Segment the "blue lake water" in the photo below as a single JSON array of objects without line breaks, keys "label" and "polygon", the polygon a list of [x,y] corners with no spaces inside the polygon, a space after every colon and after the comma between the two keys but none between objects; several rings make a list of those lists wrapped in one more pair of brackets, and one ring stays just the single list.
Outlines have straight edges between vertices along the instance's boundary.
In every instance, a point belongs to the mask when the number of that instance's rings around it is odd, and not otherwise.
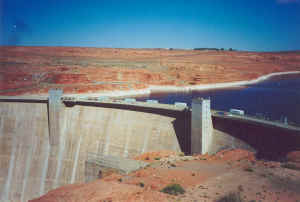
[{"label": "blue lake water", "polygon": [[170,93],[154,93],[142,98],[137,98],[137,100],[143,101],[147,99],[154,99],[159,100],[160,103],[172,104],[175,102],[185,102],[190,106],[193,98],[199,97],[210,98],[212,109],[228,111],[232,108],[240,109],[244,110],[246,114],[263,117],[272,120],[279,120],[283,121],[286,116],[288,121],[288,122],[300,125],[300,74],[290,74],[288,75],[274,76],[269,79],[256,84],[246,86],[239,88],[224,89],[201,91],[194,91],[187,93],[182,92]]}]

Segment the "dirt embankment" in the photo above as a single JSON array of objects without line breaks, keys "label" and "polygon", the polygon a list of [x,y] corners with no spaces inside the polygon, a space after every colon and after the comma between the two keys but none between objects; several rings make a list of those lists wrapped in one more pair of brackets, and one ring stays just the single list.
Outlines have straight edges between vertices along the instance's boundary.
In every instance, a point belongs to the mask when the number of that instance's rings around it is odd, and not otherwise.
[{"label": "dirt embankment", "polygon": [[94,93],[106,91],[143,89],[151,85],[165,85],[180,86],[204,84],[239,81],[244,80],[254,79],[262,75],[274,72],[295,71],[300,71],[300,52],[278,53],[266,53],[223,51],[204,51],[182,50],[150,49],[127,49],[93,48],[51,47],[0,47],[0,95],[45,94],[51,88],[63,88],[65,93]]},{"label": "dirt embankment", "polygon": [[[116,173],[110,173],[102,178],[87,184],[78,184],[65,186],[52,191],[38,199],[31,202],[48,202],[99,201],[201,201],[225,201],[224,198],[230,198],[235,197],[245,201],[296,201],[300,199],[300,167],[291,167],[291,163],[299,162],[299,152],[294,152],[288,155],[289,162],[277,162],[257,160],[253,153],[243,150],[230,150],[226,151],[222,151],[214,155],[185,156],[166,151],[146,153],[136,158],[144,161],[151,162],[150,166],[127,175],[123,175]],[[185,190],[185,194],[169,195],[160,191],[169,184],[179,184]]]}]

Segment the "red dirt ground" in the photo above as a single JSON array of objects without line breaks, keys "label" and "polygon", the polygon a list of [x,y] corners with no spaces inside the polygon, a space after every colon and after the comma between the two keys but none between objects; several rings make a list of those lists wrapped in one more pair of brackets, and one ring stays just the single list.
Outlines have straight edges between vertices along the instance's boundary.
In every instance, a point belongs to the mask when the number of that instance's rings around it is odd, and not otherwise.
[{"label": "red dirt ground", "polygon": [[[282,167],[285,163],[256,160],[254,154],[248,151],[242,150],[231,150],[229,151],[222,151],[214,155],[201,155],[190,157],[176,155],[172,152],[163,151],[160,156],[158,152],[153,152],[141,155],[136,159],[145,159],[151,163],[149,167],[133,172],[127,175],[123,175],[115,173],[87,184],[82,184],[70,185],[51,191],[40,198],[31,202],[46,202],[101,201],[208,201],[217,201],[232,192],[240,195],[243,201],[295,201],[300,200],[300,171]],[[172,196],[159,191],[166,186],[174,183],[179,184],[187,191],[182,195]]]},{"label": "red dirt ground", "polygon": [[50,88],[63,88],[65,93],[88,93],[118,90],[142,89],[152,85],[173,85],[178,86],[247,80],[256,78],[261,75],[273,72],[289,71],[300,70],[300,52],[272,53],[240,52],[230,51],[205,51],[183,50],[149,49],[128,49],[94,48],[50,47],[2,47],[0,49],[0,95],[46,94]]}]

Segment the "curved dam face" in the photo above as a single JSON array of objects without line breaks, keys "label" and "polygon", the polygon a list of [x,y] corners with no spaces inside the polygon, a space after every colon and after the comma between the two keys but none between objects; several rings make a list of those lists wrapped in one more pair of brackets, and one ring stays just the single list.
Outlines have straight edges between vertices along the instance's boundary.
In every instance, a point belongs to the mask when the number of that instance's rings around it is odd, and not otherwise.
[{"label": "curved dam face", "polygon": [[176,135],[176,127],[174,123],[177,117],[139,111],[112,108],[76,105],[71,107],[62,107],[59,112],[59,117],[58,144],[50,145],[48,103],[1,102],[0,103],[0,201],[25,201],[40,196],[50,190],[66,184],[81,182],[85,182],[85,162],[89,152],[127,157],[131,157],[145,152],[157,150],[167,150],[180,151],[180,147]]}]

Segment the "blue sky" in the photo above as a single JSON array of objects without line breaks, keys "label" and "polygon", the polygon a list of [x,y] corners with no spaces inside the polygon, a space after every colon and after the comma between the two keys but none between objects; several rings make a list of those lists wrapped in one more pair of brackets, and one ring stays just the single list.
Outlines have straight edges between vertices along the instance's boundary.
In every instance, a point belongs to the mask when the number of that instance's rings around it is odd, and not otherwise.
[{"label": "blue sky", "polygon": [[189,48],[202,47],[233,48],[241,50],[263,51],[300,50],[300,0],[71,0],[0,0],[0,45],[52,46],[77,46],[100,47],[131,48]]}]

